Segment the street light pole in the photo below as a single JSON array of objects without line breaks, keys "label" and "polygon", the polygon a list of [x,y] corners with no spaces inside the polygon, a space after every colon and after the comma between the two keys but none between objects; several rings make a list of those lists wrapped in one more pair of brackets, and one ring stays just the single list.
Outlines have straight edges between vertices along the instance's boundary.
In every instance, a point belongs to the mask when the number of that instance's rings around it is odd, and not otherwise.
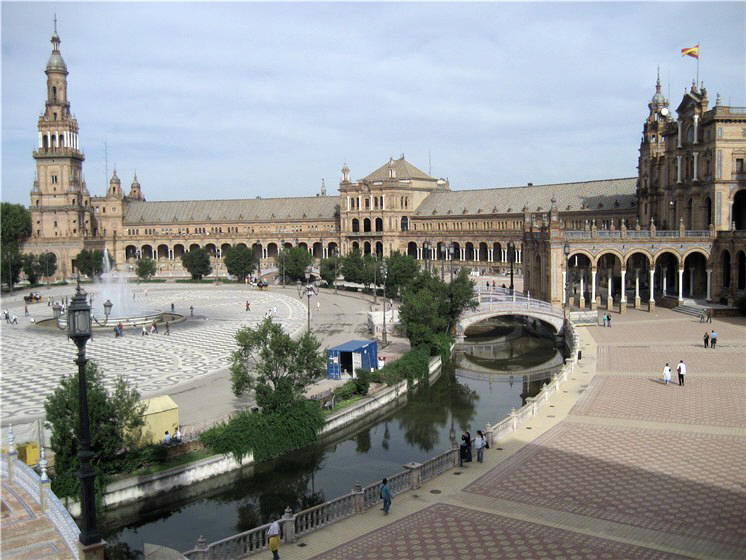
[{"label": "street light pole", "polygon": [[285,249],[285,243],[284,239],[282,240],[281,241],[281,251],[280,255],[281,257],[280,261],[282,277],[282,286],[285,287],[285,267],[284,265],[286,256]]},{"label": "street light pole", "polygon": [[444,244],[440,244],[441,264],[441,282],[444,282],[444,269],[446,257],[446,249]]},{"label": "street light pole", "polygon": [[385,261],[382,266],[383,294],[383,327],[382,346],[386,347],[387,343],[386,317],[386,283],[387,269]]},{"label": "street light pole", "polygon": [[377,256],[374,252],[373,258],[373,262],[374,282],[373,290],[374,294],[374,298],[373,302],[375,306],[377,303]]},{"label": "street light pole", "polygon": [[453,283],[453,259],[455,251],[454,245],[452,241],[451,243],[448,250],[450,263],[449,267],[450,271],[450,282]]},{"label": "street light pole", "polygon": [[565,258],[565,277],[566,275],[565,284],[565,296],[564,301],[565,313],[565,317],[568,317],[570,306],[570,268],[569,270],[570,262],[569,257],[571,248],[568,242],[565,242],[563,249],[564,254]]},{"label": "street light pole", "polygon": [[260,282],[261,280],[261,265],[262,251],[261,240],[257,240],[257,246],[259,250],[259,254],[257,262],[258,268],[258,276]]},{"label": "street light pole", "polygon": [[508,258],[510,265],[510,294],[512,295],[514,292],[514,274],[515,250],[515,245],[511,240],[508,244]]},{"label": "street light pole", "polygon": [[335,266],[335,270],[334,285],[335,295],[338,294],[338,286],[337,282],[338,276],[339,252],[339,249],[336,247],[334,248]]},{"label": "street light pole", "polygon": [[83,526],[79,536],[80,543],[85,546],[91,545],[101,542],[101,537],[97,529],[96,522],[95,496],[94,489],[95,472],[90,463],[93,453],[90,447],[90,435],[87,393],[86,370],[87,361],[85,351],[86,344],[91,335],[91,307],[87,304],[85,292],[81,289],[78,275],[78,283],[75,294],[68,309],[68,335],[78,347],[78,356],[75,362],[78,366],[79,394],[79,427],[80,449],[78,453],[80,468],[77,474],[81,484],[81,497]]}]

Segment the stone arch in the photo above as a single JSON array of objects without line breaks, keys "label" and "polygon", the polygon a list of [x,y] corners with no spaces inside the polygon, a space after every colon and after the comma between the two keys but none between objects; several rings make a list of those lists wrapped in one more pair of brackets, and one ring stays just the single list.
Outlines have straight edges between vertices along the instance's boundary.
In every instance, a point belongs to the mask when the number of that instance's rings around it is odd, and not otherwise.
[{"label": "stone arch", "polygon": [[229,243],[222,243],[220,247],[221,257],[225,257],[232,247],[233,246]]},{"label": "stone arch", "polygon": [[200,245],[197,243],[191,243],[189,247],[189,251],[192,251],[200,248]]},{"label": "stone arch", "polygon": [[597,274],[596,278],[597,286],[597,293],[601,298],[601,302],[605,301],[607,310],[612,310],[615,302],[616,301],[622,302],[622,294],[626,292],[626,276],[624,286],[622,286],[621,277],[624,256],[616,250],[606,249],[599,253],[596,258],[596,264]]},{"label": "stone arch", "polygon": [[148,258],[152,259],[154,255],[153,249],[151,245],[146,245],[141,246],[141,258]]},{"label": "stone arch", "polygon": [[477,260],[481,262],[487,262],[489,256],[487,242],[480,242],[478,246],[478,256]]},{"label": "stone arch", "polygon": [[352,223],[352,232],[355,233],[360,232],[360,226],[359,221],[357,218],[353,218]]},{"label": "stone arch", "polygon": [[319,259],[323,258],[323,244],[320,240],[319,242],[314,242],[312,246],[312,256],[315,258]]},{"label": "stone arch", "polygon": [[125,248],[125,260],[130,261],[132,258],[132,260],[137,259],[138,252],[138,248],[134,245],[127,245]]},{"label": "stone arch", "polygon": [[620,263],[620,268],[624,260],[624,255],[620,252],[613,249],[608,248],[600,251],[596,256],[594,265],[595,264],[597,268],[603,259],[608,260],[607,254],[612,256]]},{"label": "stone arch", "polygon": [[466,245],[465,249],[466,255],[466,261],[471,261],[475,260],[475,251],[474,246],[472,242],[467,242]]},{"label": "stone arch", "polygon": [[378,232],[382,232],[383,230],[383,220],[380,216],[375,219],[375,231]]},{"label": "stone arch", "polygon": [[352,244],[352,250],[353,252],[358,251],[359,253],[360,249],[360,246],[358,242],[356,241],[355,240]]},{"label": "stone arch", "polygon": [[338,244],[335,242],[329,242],[327,246],[327,250],[329,258],[330,257],[335,256],[336,253],[337,255],[338,249]]},{"label": "stone arch", "polygon": [[298,247],[303,249],[304,251],[308,252],[308,246],[306,242],[300,242],[299,244],[298,242]]},{"label": "stone arch", "polygon": [[713,224],[712,215],[712,202],[709,196],[705,198],[704,211],[704,215],[705,221],[704,225],[707,229],[708,227]]},{"label": "stone arch", "polygon": [[683,282],[683,294],[689,297],[705,297],[707,292],[706,286],[707,280],[706,274],[707,264],[709,256],[705,250],[698,248],[694,248],[687,251],[682,258],[684,272],[682,280]]},{"label": "stone arch", "polygon": [[655,270],[655,287],[664,298],[667,295],[673,295],[677,293],[678,271],[681,265],[681,261],[679,256],[674,249],[664,249],[656,253],[654,262]]},{"label": "stone arch", "polygon": [[403,216],[401,219],[400,223],[401,231],[404,232],[408,231],[409,227],[409,221],[407,216]]},{"label": "stone arch", "polygon": [[375,254],[379,257],[383,257],[383,243],[379,241],[378,240],[375,244]]},{"label": "stone arch", "polygon": [[417,250],[418,248],[416,242],[410,241],[407,245],[407,255],[412,257],[416,259],[418,251]]},{"label": "stone arch", "polygon": [[458,242],[454,241],[453,243],[454,255],[454,260],[460,261],[461,259],[461,246]]},{"label": "stone arch", "polygon": [[731,284],[731,256],[729,250],[726,249],[722,251],[720,257],[720,263],[722,278],[722,288],[730,288]]},{"label": "stone arch", "polygon": [[498,262],[504,262],[503,260],[502,251],[502,247],[501,243],[497,242],[494,242],[492,247],[493,249],[493,261]]},{"label": "stone arch", "polygon": [[214,258],[217,257],[217,249],[215,244],[213,243],[209,243],[205,245],[205,249],[210,257]]},{"label": "stone arch", "polygon": [[365,218],[363,221],[363,231],[366,232],[371,232],[371,222],[370,218]]},{"label": "stone arch", "polygon": [[159,244],[157,247],[157,256],[159,260],[162,259],[168,259],[169,257],[169,247],[165,244]]},{"label": "stone arch", "polygon": [[185,249],[183,244],[179,243],[174,245],[173,250],[174,258],[177,259],[181,259],[185,253]]},{"label": "stone arch", "polygon": [[267,257],[270,258],[274,258],[278,256],[278,245],[273,242],[269,242],[266,247],[267,253]]},{"label": "stone arch", "polygon": [[371,244],[369,241],[365,241],[363,247],[363,254],[365,254],[366,255],[371,253]]},{"label": "stone arch", "polygon": [[736,260],[736,290],[742,291],[746,289],[746,254],[743,250],[737,251]]}]

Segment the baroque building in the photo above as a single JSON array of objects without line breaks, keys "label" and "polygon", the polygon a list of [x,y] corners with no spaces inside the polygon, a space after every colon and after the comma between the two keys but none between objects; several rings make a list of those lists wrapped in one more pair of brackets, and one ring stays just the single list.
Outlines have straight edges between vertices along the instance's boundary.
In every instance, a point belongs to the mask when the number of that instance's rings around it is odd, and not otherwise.
[{"label": "baroque building", "polygon": [[[147,201],[135,175],[126,195],[115,170],[104,196],[89,195],[82,170],[84,158],[78,140],[78,124],[70,112],[67,87],[67,69],[59,50],[60,40],[55,30],[48,65],[45,109],[38,122],[39,142],[34,154],[37,175],[31,192],[32,234],[24,249],[33,252],[53,251],[58,257],[60,278],[75,274],[75,257],[81,249],[108,249],[118,267],[134,264],[138,258],[155,258],[159,275],[182,275],[181,255],[200,246],[211,255],[216,274],[226,273],[219,265],[225,250],[241,243],[256,251],[264,268],[273,264],[275,256],[284,248],[301,246],[317,259],[358,250],[384,257],[398,250],[442,271],[465,266],[484,272],[506,272],[512,256],[517,274],[526,273],[525,286],[533,295],[557,302],[563,299],[564,257],[557,243],[572,239],[576,268],[570,273],[577,305],[596,307],[597,271],[628,284],[626,249],[614,250],[621,264],[608,267],[606,254],[597,251],[610,240],[641,238],[656,226],[672,235],[695,230],[705,248],[695,253],[702,258],[688,282],[697,294],[714,281],[716,295],[730,297],[743,286],[743,250],[726,249],[729,263],[714,270],[713,258],[726,258],[719,248],[727,239],[744,243],[737,230],[746,229],[743,188],[744,131],[745,111],[719,105],[709,111],[706,91],[693,86],[677,110],[680,118],[674,123],[658,83],[643,130],[638,177],[570,183],[452,191],[448,179],[431,177],[401,156],[393,158],[360,180],[352,180],[348,164],[342,166],[338,197],[327,195],[325,183],[316,196],[227,200]],[[673,287],[688,256],[672,256],[667,262],[645,250],[632,259],[638,274],[662,266],[657,282]],[[593,248],[580,247],[588,239]]]}]

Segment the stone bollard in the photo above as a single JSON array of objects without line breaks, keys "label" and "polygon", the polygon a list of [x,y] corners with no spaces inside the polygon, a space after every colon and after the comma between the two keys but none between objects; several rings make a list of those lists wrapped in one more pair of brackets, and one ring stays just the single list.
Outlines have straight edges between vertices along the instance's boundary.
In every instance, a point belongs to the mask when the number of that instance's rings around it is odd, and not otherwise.
[{"label": "stone bollard", "polygon": [[416,489],[421,487],[422,481],[422,464],[417,462],[413,461],[402,466],[409,471],[410,475],[410,489]]},{"label": "stone bollard", "polygon": [[459,466],[459,462],[460,452],[459,444],[455,441],[453,441],[452,444],[452,454],[453,466],[454,468]]},{"label": "stone bollard", "polygon": [[289,506],[285,508],[283,518],[282,516],[284,539],[284,543],[291,543],[295,542],[295,517],[291,508]]},{"label": "stone bollard", "polygon": [[517,429],[517,416],[515,408],[512,408],[511,411],[510,415],[511,419],[511,424],[512,430],[514,433]]},{"label": "stone bollard", "polygon": [[356,514],[363,513],[365,505],[364,504],[364,496],[361,484],[360,482],[356,482],[352,490],[352,494],[354,495],[354,511]]}]

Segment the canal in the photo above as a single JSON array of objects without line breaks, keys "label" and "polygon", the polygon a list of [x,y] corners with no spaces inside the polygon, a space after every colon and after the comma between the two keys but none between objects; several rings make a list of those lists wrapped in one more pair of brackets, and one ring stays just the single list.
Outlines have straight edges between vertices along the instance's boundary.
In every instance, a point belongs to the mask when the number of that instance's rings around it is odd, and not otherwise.
[{"label": "canal", "polygon": [[524,404],[526,398],[536,394],[563,361],[554,344],[551,328],[519,317],[501,317],[475,326],[468,331],[465,343],[457,347],[452,364],[447,365],[437,383],[421,387],[409,395],[407,403],[374,421],[330,442],[314,445],[281,458],[256,465],[106,513],[102,523],[103,536],[110,544],[134,551],[142,551],[144,543],[164,545],[180,551],[191,549],[201,534],[211,542],[265,523],[272,515],[281,514],[287,506],[299,511],[349,492],[357,481],[365,485],[402,470],[402,465],[411,461],[421,462],[447,449],[467,429],[473,434],[487,423],[494,423]]}]

